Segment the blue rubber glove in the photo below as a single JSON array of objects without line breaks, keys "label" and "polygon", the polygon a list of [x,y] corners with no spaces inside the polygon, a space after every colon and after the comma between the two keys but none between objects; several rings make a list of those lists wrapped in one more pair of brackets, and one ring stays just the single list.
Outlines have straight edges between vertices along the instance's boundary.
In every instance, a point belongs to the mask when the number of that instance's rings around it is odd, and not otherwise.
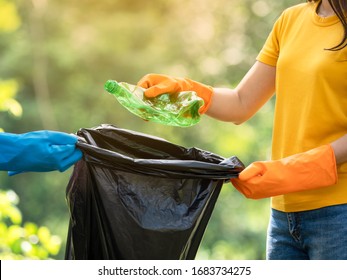
[{"label": "blue rubber glove", "polygon": [[0,133],[0,170],[4,170],[9,171],[9,175],[13,175],[24,172],[45,172],[57,170],[63,172],[76,162],[82,158],[82,152],[76,148],[77,136],[65,133],[45,130],[43,131],[35,131],[22,134]]}]

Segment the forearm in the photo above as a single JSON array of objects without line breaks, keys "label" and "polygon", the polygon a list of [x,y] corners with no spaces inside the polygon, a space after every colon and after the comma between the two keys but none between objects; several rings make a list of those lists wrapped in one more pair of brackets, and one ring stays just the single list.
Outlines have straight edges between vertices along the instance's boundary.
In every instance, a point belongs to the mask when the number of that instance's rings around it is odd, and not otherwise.
[{"label": "forearm", "polygon": [[338,164],[341,164],[347,162],[347,134],[343,136],[335,141],[331,143],[331,145],[334,151],[337,165]]},{"label": "forearm", "polygon": [[211,104],[206,114],[207,115],[218,120],[228,122],[232,122],[236,124],[239,124],[243,122],[247,119],[246,114],[247,111],[243,108],[238,94],[236,90],[227,88],[214,88],[214,92]]},{"label": "forearm", "polygon": [[274,93],[275,89],[275,84],[276,68],[259,62],[256,62],[235,89],[225,88],[214,88],[214,92],[211,104],[206,114],[221,121],[225,121],[232,122],[236,124],[239,124],[249,119],[269,100]]},{"label": "forearm", "polygon": [[61,132],[43,130],[41,131],[35,131],[21,134],[1,133],[0,136],[0,170],[10,171],[12,175],[24,172],[34,171],[37,172],[43,172],[56,170],[63,171],[68,168],[82,157],[82,152],[76,148],[77,136]]}]

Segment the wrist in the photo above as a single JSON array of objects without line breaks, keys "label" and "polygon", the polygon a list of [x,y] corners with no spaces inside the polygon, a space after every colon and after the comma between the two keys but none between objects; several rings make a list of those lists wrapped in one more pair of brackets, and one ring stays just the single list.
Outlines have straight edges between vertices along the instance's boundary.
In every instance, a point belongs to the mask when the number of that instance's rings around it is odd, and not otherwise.
[{"label": "wrist", "polygon": [[337,164],[341,164],[347,162],[347,134],[343,136],[335,141],[331,143],[331,146],[334,151],[334,153],[336,161]]}]

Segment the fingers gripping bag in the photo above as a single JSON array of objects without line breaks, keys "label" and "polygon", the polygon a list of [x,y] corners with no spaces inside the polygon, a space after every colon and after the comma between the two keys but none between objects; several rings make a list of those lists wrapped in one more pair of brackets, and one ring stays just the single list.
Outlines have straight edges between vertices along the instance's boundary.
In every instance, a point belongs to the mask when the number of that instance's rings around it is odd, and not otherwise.
[{"label": "fingers gripping bag", "polygon": [[186,148],[169,142],[164,139],[109,125],[101,125],[90,129],[80,129],[77,133],[80,140],[77,144],[84,154],[83,159],[77,163],[66,189],[66,194],[70,215],[70,219],[65,258],[82,260],[91,259],[113,259],[142,260],[157,259],[161,260],[178,259],[194,259],[223,184],[236,176],[244,167],[241,161],[236,157],[226,159],[213,153],[195,148]]}]

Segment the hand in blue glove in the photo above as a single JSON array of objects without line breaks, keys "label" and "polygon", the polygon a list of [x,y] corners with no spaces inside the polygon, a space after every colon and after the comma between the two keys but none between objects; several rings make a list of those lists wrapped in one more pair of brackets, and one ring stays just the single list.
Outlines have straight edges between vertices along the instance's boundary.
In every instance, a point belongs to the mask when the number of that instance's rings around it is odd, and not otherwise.
[{"label": "hand in blue glove", "polygon": [[45,172],[57,170],[63,172],[76,162],[82,158],[82,152],[76,148],[77,137],[73,135],[65,133],[45,130],[46,131],[36,131],[23,134],[0,133],[0,170],[4,170],[9,171],[9,175],[14,175],[19,173],[32,171],[37,172]]}]

